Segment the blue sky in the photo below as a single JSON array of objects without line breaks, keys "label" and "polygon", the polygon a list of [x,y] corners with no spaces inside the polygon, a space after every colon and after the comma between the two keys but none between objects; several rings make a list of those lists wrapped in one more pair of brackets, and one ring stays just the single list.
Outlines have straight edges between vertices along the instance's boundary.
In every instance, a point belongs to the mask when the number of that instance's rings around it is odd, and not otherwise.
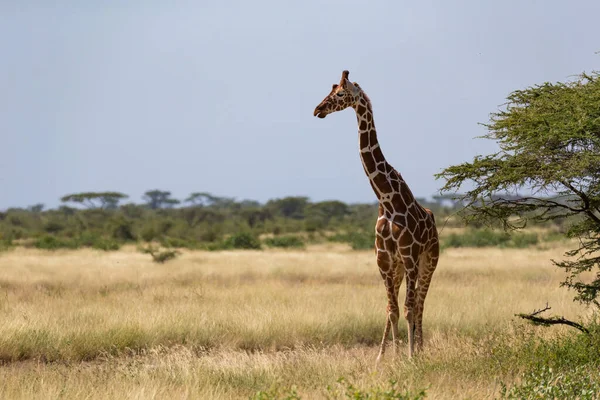
[{"label": "blue sky", "polygon": [[180,199],[195,191],[262,201],[290,195],[307,195],[313,200],[337,199],[349,202],[375,201],[359,159],[355,118],[351,109],[318,120],[311,113],[346,68],[371,98],[380,142],[388,161],[401,172],[417,197],[435,195],[443,183],[432,176],[446,167],[495,150],[494,144],[475,137],[486,133],[482,126],[512,90],[547,81],[567,80],[577,73],[598,69],[600,44],[600,2],[534,0],[488,1],[285,1],[149,1],[26,1],[0,2],[0,209],[42,203],[55,208],[61,196],[72,192],[113,190],[124,192],[136,203],[147,189],[169,190]]}]

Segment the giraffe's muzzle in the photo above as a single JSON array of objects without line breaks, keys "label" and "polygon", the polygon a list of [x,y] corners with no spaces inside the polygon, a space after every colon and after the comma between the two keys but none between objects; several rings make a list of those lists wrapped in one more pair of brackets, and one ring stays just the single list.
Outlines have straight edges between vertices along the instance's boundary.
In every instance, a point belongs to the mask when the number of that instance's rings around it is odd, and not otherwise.
[{"label": "giraffe's muzzle", "polygon": [[317,106],[314,111],[314,114],[312,115],[316,116],[320,118],[325,118],[327,114],[322,108],[321,106]]}]

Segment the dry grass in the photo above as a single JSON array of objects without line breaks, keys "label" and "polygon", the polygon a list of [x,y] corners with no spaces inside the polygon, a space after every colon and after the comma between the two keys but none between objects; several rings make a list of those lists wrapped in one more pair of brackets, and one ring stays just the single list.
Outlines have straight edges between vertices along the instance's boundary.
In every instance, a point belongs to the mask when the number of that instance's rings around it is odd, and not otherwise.
[{"label": "dry grass", "polygon": [[494,345],[517,349],[526,333],[535,331],[547,335],[561,330],[539,331],[514,321],[513,314],[539,308],[549,302],[555,312],[576,320],[582,308],[571,301],[572,294],[557,286],[563,276],[548,261],[561,256],[565,247],[522,250],[500,249],[451,249],[444,251],[426,303],[425,330],[427,350],[414,361],[406,360],[404,348],[394,360],[391,351],[379,372],[373,369],[385,318],[386,296],[371,253],[351,251],[341,245],[314,246],[305,251],[185,252],[180,258],[160,266],[151,262],[149,255],[139,254],[132,248],[113,253],[88,250],[47,252],[19,249],[0,254],[0,361],[0,398],[240,398],[276,386],[284,388],[294,385],[309,398],[325,396],[325,387],[343,375],[357,385],[379,385],[394,377],[411,389],[428,388],[429,398],[486,398],[498,391],[498,378],[515,376],[508,355],[493,354]]}]

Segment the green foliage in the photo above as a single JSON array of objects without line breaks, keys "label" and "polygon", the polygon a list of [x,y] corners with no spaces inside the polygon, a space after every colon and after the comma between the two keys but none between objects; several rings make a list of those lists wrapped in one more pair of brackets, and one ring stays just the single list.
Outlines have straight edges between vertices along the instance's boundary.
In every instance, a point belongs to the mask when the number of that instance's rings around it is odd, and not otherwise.
[{"label": "green foliage", "polygon": [[61,198],[61,202],[71,202],[84,205],[89,208],[95,208],[99,207],[105,209],[116,209],[120,200],[127,198],[128,196],[122,193],[116,192],[86,192],[82,193],[70,194]]},{"label": "green foliage", "polygon": [[138,250],[145,254],[150,254],[154,262],[162,264],[168,261],[176,258],[180,253],[179,251],[170,249],[161,250],[161,249],[150,244],[149,244],[144,247],[140,247]]},{"label": "green foliage", "polygon": [[133,221],[121,215],[118,216],[113,218],[109,222],[109,229],[111,233],[112,238],[122,241],[136,241],[136,236],[133,231]]},{"label": "green foliage", "polygon": [[39,249],[49,250],[66,249],[75,249],[80,246],[78,241],[76,240],[66,238],[62,238],[55,236],[48,235],[44,235],[33,242],[33,246]]},{"label": "green foliage", "polygon": [[405,388],[401,389],[398,386],[398,382],[394,380],[388,381],[388,385],[385,387],[373,387],[365,389],[361,389],[356,387],[344,378],[339,378],[336,386],[327,386],[328,393],[333,399],[344,398],[358,400],[390,400],[394,399],[399,400],[421,400],[426,398],[426,391],[424,390],[414,393]]},{"label": "green foliage", "polygon": [[261,245],[260,241],[256,236],[251,233],[247,232],[241,232],[232,235],[225,239],[222,244],[222,249],[261,249]]},{"label": "green foliage", "polygon": [[91,247],[95,249],[107,251],[114,251],[119,250],[121,246],[119,242],[112,238],[103,238],[101,237],[94,241]]},{"label": "green foliage", "polygon": [[[414,393],[405,388],[399,389],[397,381],[393,380],[388,381],[388,385],[383,387],[377,386],[364,389],[358,388],[344,378],[339,378],[335,385],[328,385],[326,389],[327,391],[327,398],[333,399],[376,400],[421,400],[426,398],[426,391],[422,390]],[[255,392],[255,395],[250,397],[251,400],[302,400],[294,385],[288,389],[282,389],[275,385],[268,390]]]},{"label": "green foliage", "polygon": [[493,247],[510,248],[524,248],[538,244],[539,239],[537,233],[509,233],[504,231],[500,231],[488,229],[470,229],[465,232],[460,234],[454,233],[441,237],[442,248],[453,247]]},{"label": "green foliage", "polygon": [[9,238],[5,238],[0,235],[0,252],[5,251],[6,251],[12,248],[13,246],[12,240]]},{"label": "green foliage", "polygon": [[167,191],[163,191],[156,189],[145,192],[143,198],[147,203],[148,207],[153,210],[163,208],[169,208],[180,203],[180,201],[171,197],[171,192]]},{"label": "green foliage", "polygon": [[309,203],[309,202],[307,197],[286,197],[286,198],[270,200],[266,205],[266,208],[271,211],[274,215],[278,215],[286,218],[297,219],[303,219],[305,216],[305,210]]},{"label": "green foliage", "polygon": [[568,399],[595,400],[600,392],[600,375],[595,371],[591,372],[588,368],[577,366],[572,369],[565,371],[556,371],[549,367],[544,367],[539,370],[530,371],[523,375],[522,382],[509,388],[505,383],[501,388],[501,398],[508,399]]},{"label": "green foliage", "polygon": [[112,251],[120,249],[120,243],[113,239],[91,235],[88,233],[75,238],[68,238],[51,235],[44,235],[34,240],[31,245],[36,248],[46,250],[69,249],[77,249],[81,247],[93,247],[91,248],[107,251]]},{"label": "green foliage", "polygon": [[356,231],[348,233],[339,233],[329,237],[328,240],[336,242],[349,243],[353,250],[363,250],[374,249],[375,245],[375,234],[374,230],[370,232]]},{"label": "green foliage", "polygon": [[264,243],[270,247],[287,248],[305,248],[305,243],[301,238],[297,236],[274,236],[276,237],[264,239]]},{"label": "green foliage", "polygon": [[194,243],[187,240],[174,237],[163,237],[160,241],[161,245],[167,248],[184,248],[193,249],[197,247]]},{"label": "green foliage", "polygon": [[275,386],[275,387],[269,389],[264,391],[260,391],[256,392],[253,396],[249,397],[250,400],[300,400],[301,398],[298,394],[295,387],[291,387],[290,389],[286,390],[282,390]]},{"label": "green foliage", "polygon": [[[471,189],[458,198],[468,206],[464,216],[469,221],[492,225],[500,223],[507,229],[518,229],[530,222],[542,222],[568,219],[572,222],[567,236],[578,239],[579,246],[566,254],[571,259],[554,262],[569,274],[562,285],[575,290],[575,299],[584,303],[593,303],[600,307],[597,298],[600,293],[600,215],[600,77],[597,73],[590,75],[583,74],[571,83],[547,83],[515,91],[509,95],[505,108],[491,115],[486,138],[495,141],[499,148],[498,152],[484,156],[476,156],[473,161],[449,167],[436,176],[446,179],[442,192],[458,191],[467,182]],[[581,273],[593,271],[595,276],[591,282],[580,279]],[[519,190],[524,190],[532,195],[517,195]]]},{"label": "green foliage", "polygon": [[64,230],[65,228],[64,224],[56,220],[51,220],[47,222],[46,222],[43,227],[44,231],[50,234],[56,234]]}]

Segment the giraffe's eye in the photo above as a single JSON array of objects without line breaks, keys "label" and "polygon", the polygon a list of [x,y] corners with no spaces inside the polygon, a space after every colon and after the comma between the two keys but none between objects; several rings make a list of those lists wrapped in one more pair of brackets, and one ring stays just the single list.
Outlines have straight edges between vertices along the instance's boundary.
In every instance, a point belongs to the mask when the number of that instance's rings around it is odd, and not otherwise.
[{"label": "giraffe's eye", "polygon": [[343,92],[339,92],[335,94],[339,97],[343,97],[344,95],[344,93]]}]

